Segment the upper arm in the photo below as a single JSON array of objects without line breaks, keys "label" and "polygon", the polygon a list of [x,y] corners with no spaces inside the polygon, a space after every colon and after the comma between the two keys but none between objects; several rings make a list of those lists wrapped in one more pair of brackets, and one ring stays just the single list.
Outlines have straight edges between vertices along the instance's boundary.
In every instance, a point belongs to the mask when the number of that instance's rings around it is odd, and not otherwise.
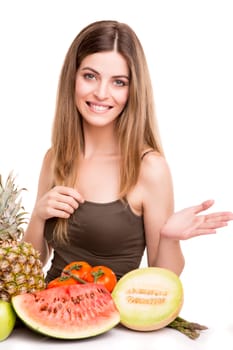
[{"label": "upper arm", "polygon": [[[28,226],[25,232],[25,240],[31,242],[41,254],[41,259],[45,265],[46,261],[47,262],[51,253],[51,249],[46,240],[41,238],[43,237],[44,223],[32,214]],[[39,177],[35,207],[37,202],[52,186],[52,169],[51,165],[52,163],[51,152],[50,150],[46,152],[43,160]]]},{"label": "upper arm", "polygon": [[143,193],[143,214],[146,239],[148,263],[151,266],[155,266],[159,251],[160,239],[160,233],[161,229],[169,217],[173,212],[174,208],[174,202],[172,178],[168,165],[164,157],[160,156],[154,152],[149,154],[144,158],[142,163],[141,178]]},{"label": "upper arm", "polygon": [[142,172],[142,179],[144,191],[143,198],[143,210],[148,262],[148,266],[156,266],[169,269],[176,273],[178,276],[182,272],[184,265],[184,260],[179,241],[171,238],[163,237],[160,234],[162,228],[168,219],[174,212],[174,200],[172,178],[167,162],[164,158],[155,154],[148,154],[143,163]]},{"label": "upper arm", "polygon": [[37,196],[37,200],[47,192],[52,187],[53,183],[52,163],[52,155],[51,150],[48,150],[45,155],[43,161],[41,169],[38,183]]}]

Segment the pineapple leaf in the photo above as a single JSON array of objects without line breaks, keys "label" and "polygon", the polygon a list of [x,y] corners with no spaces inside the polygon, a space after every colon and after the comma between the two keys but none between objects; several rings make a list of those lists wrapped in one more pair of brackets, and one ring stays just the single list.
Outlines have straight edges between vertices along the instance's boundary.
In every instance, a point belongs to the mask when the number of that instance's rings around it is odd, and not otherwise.
[{"label": "pineapple leaf", "polygon": [[10,172],[4,185],[2,180],[2,176],[0,174],[0,239],[1,241],[9,239],[18,240],[22,238],[24,231],[22,225],[27,223],[29,221],[26,217],[26,213],[22,204],[22,196],[21,198],[22,191],[27,190],[24,188],[18,188],[15,183],[15,177],[13,173],[14,172]]}]

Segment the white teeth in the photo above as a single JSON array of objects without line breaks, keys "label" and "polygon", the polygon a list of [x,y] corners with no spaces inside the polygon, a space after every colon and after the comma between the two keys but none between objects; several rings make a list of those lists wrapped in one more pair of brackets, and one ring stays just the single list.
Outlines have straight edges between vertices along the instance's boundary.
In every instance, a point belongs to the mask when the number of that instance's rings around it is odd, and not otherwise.
[{"label": "white teeth", "polygon": [[97,111],[104,111],[109,109],[109,107],[108,106],[98,105],[91,104],[91,108]]}]

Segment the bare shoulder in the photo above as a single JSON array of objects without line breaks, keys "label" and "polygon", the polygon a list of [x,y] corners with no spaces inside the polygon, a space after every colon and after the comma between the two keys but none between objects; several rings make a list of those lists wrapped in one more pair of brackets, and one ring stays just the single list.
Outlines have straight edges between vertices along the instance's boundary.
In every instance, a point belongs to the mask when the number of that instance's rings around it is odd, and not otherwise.
[{"label": "bare shoulder", "polygon": [[141,166],[141,172],[140,177],[144,184],[145,183],[150,184],[154,184],[161,181],[162,179],[165,180],[171,180],[171,175],[169,166],[165,158],[155,151],[146,154],[143,158]]},{"label": "bare shoulder", "polygon": [[52,150],[51,148],[47,150],[44,156],[43,161],[43,165],[48,166],[53,161],[53,157]]},{"label": "bare shoulder", "polygon": [[41,170],[41,176],[45,176],[50,178],[52,174],[52,170],[53,158],[52,150],[50,148],[45,154],[43,160]]}]

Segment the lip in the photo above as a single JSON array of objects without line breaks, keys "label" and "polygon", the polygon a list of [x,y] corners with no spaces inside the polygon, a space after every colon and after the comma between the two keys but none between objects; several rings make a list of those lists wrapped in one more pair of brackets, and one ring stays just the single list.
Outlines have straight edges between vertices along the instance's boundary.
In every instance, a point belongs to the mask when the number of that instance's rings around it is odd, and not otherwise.
[{"label": "lip", "polygon": [[100,113],[102,113],[107,111],[111,109],[112,108],[113,108],[112,106],[104,104],[96,103],[88,101],[86,102],[90,109],[95,112]]}]

